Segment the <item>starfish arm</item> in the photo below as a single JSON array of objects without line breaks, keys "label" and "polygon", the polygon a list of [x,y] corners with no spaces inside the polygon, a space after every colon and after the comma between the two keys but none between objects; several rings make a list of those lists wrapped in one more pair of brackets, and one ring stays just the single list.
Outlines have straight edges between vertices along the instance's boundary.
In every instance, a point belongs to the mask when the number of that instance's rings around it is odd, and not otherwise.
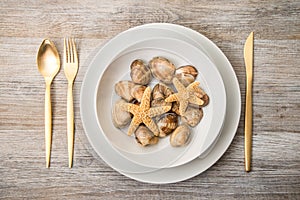
[{"label": "starfish arm", "polygon": [[134,117],[133,118],[129,127],[128,130],[127,134],[130,136],[133,134],[140,124],[141,122],[138,118]]},{"label": "starfish arm", "polygon": [[186,89],[184,85],[175,77],[174,79],[173,77],[173,83],[178,92],[185,91]]},{"label": "starfish arm", "polygon": [[171,95],[165,99],[165,102],[170,102],[179,101],[178,94],[176,93]]},{"label": "starfish arm", "polygon": [[136,115],[137,111],[138,113],[139,106],[134,104],[128,104],[127,108],[128,112],[133,113],[131,114]]},{"label": "starfish arm", "polygon": [[183,115],[185,112],[188,106],[188,101],[180,101],[179,110],[180,115]]},{"label": "starfish arm", "polygon": [[123,103],[120,105],[120,109],[124,111],[131,112],[129,113],[135,114],[137,109],[139,108],[139,106],[134,104],[128,103]]},{"label": "starfish arm", "polygon": [[146,117],[143,121],[144,124],[152,131],[155,136],[158,136],[159,134],[159,130],[156,124],[150,117]]},{"label": "starfish arm", "polygon": [[194,95],[193,95],[189,98],[189,102],[193,104],[199,105],[203,105],[204,103],[205,102],[201,99]]},{"label": "starfish arm", "polygon": [[167,112],[171,109],[171,106],[159,106],[161,107],[156,107],[150,108],[148,116],[152,118],[153,117],[160,115]]},{"label": "starfish arm", "polygon": [[189,93],[193,93],[194,94],[198,97],[201,98],[206,94],[199,86],[200,83],[199,82],[195,82],[191,84],[187,87],[187,88],[189,92]]},{"label": "starfish arm", "polygon": [[151,92],[151,88],[149,87],[147,87],[144,92],[142,97],[140,107],[143,108],[150,108],[150,104]]},{"label": "starfish arm", "polygon": [[196,81],[187,86],[187,89],[190,91],[197,90],[198,87],[199,89],[200,82]]},{"label": "starfish arm", "polygon": [[201,98],[206,94],[202,89],[198,87],[195,91],[195,95],[200,98]]}]

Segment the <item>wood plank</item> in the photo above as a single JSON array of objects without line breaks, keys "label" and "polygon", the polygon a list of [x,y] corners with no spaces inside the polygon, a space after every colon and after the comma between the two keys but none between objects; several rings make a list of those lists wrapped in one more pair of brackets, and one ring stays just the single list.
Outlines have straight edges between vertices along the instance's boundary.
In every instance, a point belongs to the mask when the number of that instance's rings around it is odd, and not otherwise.
[{"label": "wood plank", "polygon": [[[181,0],[171,1],[167,0],[131,1],[95,1],[91,0],[69,1],[33,1],[1,0],[0,5],[0,173],[0,199],[178,199],[300,199],[300,122],[300,67],[300,1],[247,1],[243,0],[233,1],[185,1]],[[186,26],[203,34],[213,41],[226,55],[234,68],[241,88],[242,106],[244,108],[245,90],[245,73],[243,57],[243,47],[246,37],[251,31],[255,32],[254,88],[253,111],[254,115],[253,128],[253,172],[244,173],[243,151],[244,147],[244,111],[242,110],[239,126],[235,137],[229,148],[219,161],[202,174],[188,180],[172,184],[158,185],[138,182],[122,175],[111,168],[95,153],[84,132],[80,114],[80,91],[83,79],[91,60],[101,45],[119,33],[137,25],[154,22],[167,22]],[[74,36],[77,41],[80,63],[80,68],[74,86],[75,136],[75,147],[74,168],[68,169],[68,162],[66,128],[66,96],[67,83],[62,69],[55,79],[51,87],[53,111],[53,139],[51,169],[45,169],[44,134],[44,80],[37,70],[36,61],[37,50],[44,37],[49,37],[56,44],[60,54],[63,50],[63,40],[64,36]]]}]

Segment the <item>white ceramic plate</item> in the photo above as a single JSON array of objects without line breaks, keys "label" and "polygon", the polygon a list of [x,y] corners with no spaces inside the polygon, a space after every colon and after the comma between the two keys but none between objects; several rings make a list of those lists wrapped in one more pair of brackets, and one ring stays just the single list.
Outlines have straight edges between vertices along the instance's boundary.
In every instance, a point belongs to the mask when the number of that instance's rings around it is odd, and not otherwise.
[{"label": "white ceramic plate", "polygon": [[[166,36],[189,39],[190,44],[202,49],[206,54],[215,64],[219,70],[224,81],[226,91],[228,95],[227,100],[227,110],[223,128],[218,140],[213,149],[211,149],[207,156],[201,159],[196,159],[184,165],[177,167],[163,169],[157,170],[137,165],[125,159],[107,143],[102,134],[98,134],[99,128],[97,125],[96,116],[93,105],[94,93],[99,74],[99,68],[95,65],[91,65],[96,61],[93,60],[87,72],[82,85],[80,106],[83,125],[90,143],[102,159],[113,168],[126,176],[143,182],[154,183],[169,183],[176,182],[188,179],[206,170],[220,158],[229,146],[235,134],[239,121],[241,105],[239,85],[233,69],[226,57],[221,50],[208,39],[199,33],[187,28],[181,26],[170,24],[151,24],[138,27],[136,29],[155,29],[158,35],[163,37]],[[150,173],[145,173],[148,171],[153,171]]]},{"label": "white ceramic plate", "polygon": [[[98,88],[97,103],[97,113],[99,124],[109,143],[113,144],[126,158],[136,163],[147,167],[158,168],[168,167],[181,157],[185,157],[186,162],[190,161],[199,156],[199,152],[203,152],[202,148],[207,137],[217,137],[224,121],[226,102],[226,97],[224,85],[220,75],[212,62],[200,51],[195,47],[187,43],[180,40],[167,38],[153,38],[148,40],[142,41],[133,45],[128,49],[137,48],[133,51],[125,49],[121,56],[115,59],[107,68],[103,74]],[[131,62],[136,59],[149,60],[156,56],[162,56],[167,58],[173,62],[177,66],[181,66],[190,64],[194,66],[198,69],[199,73],[197,80],[201,83],[201,87],[207,92],[210,97],[210,101],[209,105],[203,108],[204,116],[200,123],[195,127],[191,129],[191,140],[187,146],[179,148],[172,147],[169,142],[169,137],[161,139],[158,144],[146,147],[142,147],[136,143],[134,136],[130,137],[126,134],[126,130],[117,129],[113,126],[111,118],[107,117],[107,113],[111,113],[111,107],[107,106],[119,99],[116,95],[112,95],[115,83],[121,80],[130,80],[128,73]],[[193,152],[187,154],[183,154],[191,147]]]}]

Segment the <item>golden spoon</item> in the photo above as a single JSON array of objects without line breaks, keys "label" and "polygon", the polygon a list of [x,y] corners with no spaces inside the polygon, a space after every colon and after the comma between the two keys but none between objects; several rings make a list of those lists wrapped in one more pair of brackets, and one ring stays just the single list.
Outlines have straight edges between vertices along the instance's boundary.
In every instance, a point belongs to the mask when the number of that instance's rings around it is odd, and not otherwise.
[{"label": "golden spoon", "polygon": [[52,139],[52,112],[51,105],[50,90],[50,86],[54,77],[55,77],[58,72],[60,68],[60,60],[58,52],[54,44],[54,43],[47,39],[45,39],[40,46],[37,56],[37,64],[39,72],[41,73],[44,78],[46,83],[45,100],[45,137],[46,159],[46,167],[48,168],[50,164],[50,155]]}]

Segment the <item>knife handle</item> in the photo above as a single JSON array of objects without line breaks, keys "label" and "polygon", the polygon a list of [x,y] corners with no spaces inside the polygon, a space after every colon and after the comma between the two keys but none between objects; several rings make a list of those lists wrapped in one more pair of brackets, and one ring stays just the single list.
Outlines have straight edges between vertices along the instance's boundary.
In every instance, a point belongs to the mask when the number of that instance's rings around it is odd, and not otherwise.
[{"label": "knife handle", "polygon": [[245,120],[245,171],[248,172],[251,170],[251,164],[252,150],[251,152],[252,146],[252,77],[247,77],[246,93]]}]

